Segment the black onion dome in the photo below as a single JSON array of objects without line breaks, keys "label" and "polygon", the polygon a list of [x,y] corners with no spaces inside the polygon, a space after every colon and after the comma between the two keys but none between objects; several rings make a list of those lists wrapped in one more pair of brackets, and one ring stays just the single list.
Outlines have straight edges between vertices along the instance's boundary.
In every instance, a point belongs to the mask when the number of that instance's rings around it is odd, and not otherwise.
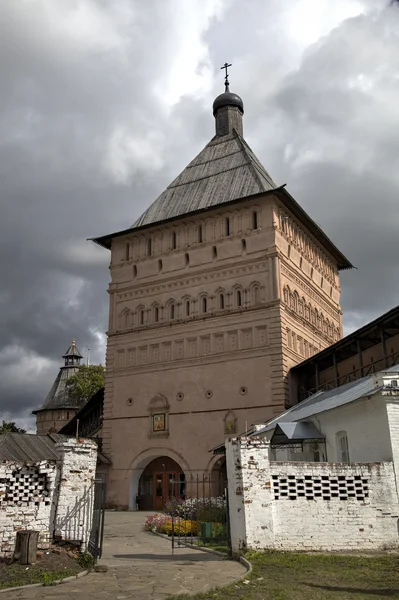
[{"label": "black onion dome", "polygon": [[215,100],[213,104],[213,115],[216,115],[217,110],[225,106],[234,106],[238,108],[243,115],[244,109],[243,100],[236,94],[229,91],[228,87],[226,87],[226,91],[218,96]]}]

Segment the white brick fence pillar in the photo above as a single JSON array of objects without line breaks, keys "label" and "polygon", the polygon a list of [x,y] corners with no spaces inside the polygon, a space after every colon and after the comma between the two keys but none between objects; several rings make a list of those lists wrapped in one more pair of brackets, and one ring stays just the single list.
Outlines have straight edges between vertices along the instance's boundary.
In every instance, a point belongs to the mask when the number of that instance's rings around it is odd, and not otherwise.
[{"label": "white brick fence pillar", "polygon": [[386,401],[387,413],[391,444],[392,452],[392,457],[396,482],[396,488],[398,496],[398,502],[399,500],[399,399],[390,399]]},{"label": "white brick fence pillar", "polygon": [[61,469],[58,501],[55,524],[55,536],[64,540],[80,541],[82,551],[86,550],[91,528],[93,508],[94,490],[94,482],[96,470],[97,454],[97,445],[91,440],[76,440],[72,438],[56,444],[57,449],[61,458]]},{"label": "white brick fence pillar", "polygon": [[274,548],[271,482],[269,455],[269,444],[264,438],[248,437],[232,438],[226,441],[226,459],[228,483],[231,538],[233,552],[237,553],[245,549]]}]

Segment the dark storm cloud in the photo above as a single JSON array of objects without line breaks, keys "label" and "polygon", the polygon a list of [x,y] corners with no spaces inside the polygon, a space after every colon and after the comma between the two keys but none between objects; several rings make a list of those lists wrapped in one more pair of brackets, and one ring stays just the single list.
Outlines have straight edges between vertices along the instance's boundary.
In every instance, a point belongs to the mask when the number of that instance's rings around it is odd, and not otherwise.
[{"label": "dark storm cloud", "polygon": [[87,242],[85,238],[127,228],[214,134],[211,102],[223,86],[219,66],[228,58],[233,64],[233,88],[245,98],[245,136],[276,181],[288,184],[289,190],[360,269],[343,276],[343,306],[348,327],[357,326],[396,303],[395,264],[395,204],[398,193],[397,91],[399,10],[393,7],[382,10],[379,2],[303,0],[293,3],[228,0],[172,1],[98,0],[21,1],[0,3],[0,75],[1,79],[0,154],[0,249],[1,253],[0,324],[0,391],[2,415],[29,423],[28,412],[42,403],[58,370],[60,356],[74,337],[84,355],[91,345],[93,361],[103,360],[107,315],[108,253]]}]

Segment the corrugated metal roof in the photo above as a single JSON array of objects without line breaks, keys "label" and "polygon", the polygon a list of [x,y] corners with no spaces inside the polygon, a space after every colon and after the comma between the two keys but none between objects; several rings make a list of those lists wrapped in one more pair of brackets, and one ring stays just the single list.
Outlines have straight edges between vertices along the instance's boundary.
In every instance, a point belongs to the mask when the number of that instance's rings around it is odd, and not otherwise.
[{"label": "corrugated metal roof", "polygon": [[374,374],[352,382],[337,388],[323,392],[318,392],[304,401],[296,405],[276,418],[267,423],[265,427],[257,432],[255,435],[260,435],[271,430],[279,423],[297,421],[305,419],[317,414],[352,402],[362,397],[371,395],[383,388],[377,374]]},{"label": "corrugated metal roof", "polygon": [[59,461],[60,457],[56,450],[54,442],[49,436],[43,436],[32,434],[10,433],[0,435],[0,461],[31,462],[36,462],[44,460]]},{"label": "corrugated metal roof", "polygon": [[233,132],[225,136],[215,136],[196,157],[139,218],[131,227],[138,227],[170,219],[179,216],[275,189],[277,186],[244,140],[234,129]]}]

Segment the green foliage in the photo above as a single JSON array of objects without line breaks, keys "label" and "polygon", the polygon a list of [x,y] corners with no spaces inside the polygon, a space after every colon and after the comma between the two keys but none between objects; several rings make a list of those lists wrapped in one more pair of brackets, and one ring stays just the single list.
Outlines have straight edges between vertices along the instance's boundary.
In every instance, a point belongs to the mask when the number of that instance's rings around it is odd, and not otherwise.
[{"label": "green foliage", "polygon": [[218,506],[211,503],[209,505],[205,504],[199,508],[197,513],[196,520],[200,522],[225,523],[226,523],[226,508],[222,506]]},{"label": "green foliage", "polygon": [[83,569],[87,570],[91,570],[93,569],[95,564],[95,560],[93,556],[89,553],[88,552],[84,552],[79,554],[76,559],[78,563]]},{"label": "green foliage", "polygon": [[70,397],[71,398],[80,402],[81,403],[87,402],[96,392],[104,386],[104,367],[101,365],[81,365],[76,373],[69,378],[66,383],[66,388]]},{"label": "green foliage", "polygon": [[15,422],[7,422],[3,420],[1,425],[0,426],[0,434],[9,433],[26,433],[26,430],[20,428],[16,426]]}]

